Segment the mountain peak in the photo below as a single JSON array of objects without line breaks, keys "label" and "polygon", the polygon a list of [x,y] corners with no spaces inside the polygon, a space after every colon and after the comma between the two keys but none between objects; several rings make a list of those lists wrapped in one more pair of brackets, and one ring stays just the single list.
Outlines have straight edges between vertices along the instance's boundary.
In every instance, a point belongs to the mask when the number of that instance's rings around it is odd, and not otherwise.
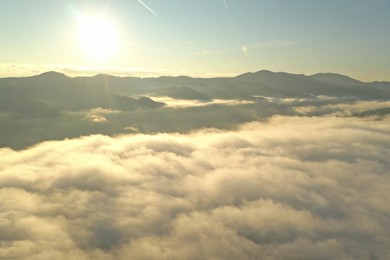
[{"label": "mountain peak", "polygon": [[237,76],[236,77],[236,78],[251,77],[255,77],[259,75],[271,75],[276,73],[268,70],[259,70],[261,71],[253,72],[248,72],[241,74]]},{"label": "mountain peak", "polygon": [[264,69],[259,71],[258,71],[253,74],[272,74],[277,73],[269,70]]},{"label": "mountain peak", "polygon": [[68,77],[64,74],[59,72],[53,71],[47,71],[49,72],[45,72],[34,77],[47,78],[51,79],[60,78],[66,78]]}]

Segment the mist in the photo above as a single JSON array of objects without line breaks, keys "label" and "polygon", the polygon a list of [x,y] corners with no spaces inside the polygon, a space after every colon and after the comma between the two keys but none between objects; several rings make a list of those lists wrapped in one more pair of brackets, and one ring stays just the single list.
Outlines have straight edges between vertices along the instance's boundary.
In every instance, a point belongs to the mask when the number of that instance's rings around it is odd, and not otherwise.
[{"label": "mist", "polygon": [[388,228],[390,209],[386,200],[389,186],[390,126],[388,117],[378,120],[362,118],[274,116],[266,122],[253,122],[242,125],[236,130],[203,129],[186,134],[164,133],[151,135],[135,134],[114,137],[95,135],[69,140],[45,142],[28,149],[17,151],[6,148],[0,149],[1,221],[1,258],[58,259],[204,259],[208,258],[227,259],[385,259],[390,257]]}]

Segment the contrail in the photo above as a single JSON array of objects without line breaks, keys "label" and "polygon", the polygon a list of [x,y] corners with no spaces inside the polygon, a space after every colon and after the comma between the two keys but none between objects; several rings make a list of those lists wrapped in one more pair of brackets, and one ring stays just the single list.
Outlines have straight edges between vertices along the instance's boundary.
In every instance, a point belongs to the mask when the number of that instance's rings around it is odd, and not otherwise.
[{"label": "contrail", "polygon": [[229,9],[229,8],[228,4],[226,0],[222,0],[225,7],[225,9]]},{"label": "contrail", "polygon": [[224,4],[226,14],[232,26],[235,26],[235,24],[230,14],[229,13],[229,5],[227,0],[222,0],[223,6]]},{"label": "contrail", "polygon": [[157,16],[157,14],[148,6],[141,0],[136,0],[141,4],[155,16]]}]

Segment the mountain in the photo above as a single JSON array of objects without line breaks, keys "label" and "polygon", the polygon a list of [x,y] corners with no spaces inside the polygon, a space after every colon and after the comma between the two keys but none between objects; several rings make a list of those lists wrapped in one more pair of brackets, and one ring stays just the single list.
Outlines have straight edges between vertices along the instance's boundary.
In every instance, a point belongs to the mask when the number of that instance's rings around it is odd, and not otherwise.
[{"label": "mountain", "polygon": [[[0,78],[0,147],[11,147],[15,149],[21,149],[45,140],[56,140],[94,134],[114,135],[138,132],[146,133],[165,132],[186,132],[201,128],[233,129],[242,123],[266,119],[274,115],[296,115],[319,116],[338,112],[342,115],[383,117],[389,114],[390,82],[378,82],[364,83],[342,75],[330,73],[323,73],[310,76],[262,70],[257,72],[244,74],[228,78],[194,78],[183,76],[150,78],[122,77],[100,74],[90,77],[70,77],[53,71],[30,77],[16,78]],[[162,96],[167,96],[172,99],[164,99],[167,104],[155,101]],[[349,106],[352,111],[342,111]]]},{"label": "mountain", "polygon": [[[364,83],[340,74],[328,73],[322,73],[309,76],[263,70],[253,73],[247,73],[231,78],[192,78],[183,76],[177,77],[144,78],[124,77],[118,77],[100,74],[92,77],[80,77],[70,78],[63,74],[51,71],[36,76],[23,78],[8,78],[0,79],[0,109],[13,109],[16,99],[18,104],[25,104],[27,112],[30,107],[49,107],[61,110],[77,110],[97,107],[108,108],[112,106],[116,108],[124,107],[123,99],[115,99],[115,96],[127,96],[131,97],[150,96],[167,96],[177,99],[195,99],[200,100],[223,99],[236,99],[253,100],[255,96],[262,96],[283,98],[284,97],[311,97],[316,96],[353,97],[366,100],[375,99],[385,99],[390,97],[390,83],[382,82]],[[137,101],[125,107],[136,107]],[[121,100],[122,103],[109,103],[113,101]],[[148,107],[141,104],[139,108],[145,109]],[[149,107],[160,107],[158,103]]]},{"label": "mountain", "polygon": [[[390,83],[382,82],[364,83],[340,74],[328,73],[321,73],[310,76],[263,70],[253,73],[247,73],[231,78],[192,78],[183,76],[175,77],[144,78],[124,77],[118,77],[101,74],[91,77],[80,77],[70,78],[63,74],[51,71],[36,76],[21,78],[8,78],[0,79],[0,109],[7,111],[24,111],[28,113],[36,114],[35,110],[42,111],[46,109],[53,111],[89,109],[96,107],[122,109],[149,109],[161,107],[160,103],[146,105],[133,99],[125,99],[126,96],[136,98],[143,96],[168,96],[175,99],[201,100],[222,99],[233,99],[254,100],[254,96],[279,97],[306,97],[321,96],[346,97],[366,100],[375,99],[386,99],[390,97]],[[124,105],[125,100],[130,103]]]},{"label": "mountain", "polygon": [[57,80],[61,78],[63,79],[65,78],[69,78],[64,74],[59,72],[53,71],[49,71],[35,76],[32,76],[32,78],[47,79],[51,80],[49,79]]},{"label": "mountain", "polygon": [[311,75],[310,78],[312,78],[320,82],[331,84],[339,86],[356,86],[361,85],[364,83],[362,82],[344,75],[339,74],[335,73],[319,73],[317,74]]},{"label": "mountain", "polygon": [[375,90],[380,91],[380,92],[385,94],[385,98],[386,96],[390,96],[390,82],[376,82],[378,81],[374,82],[368,83],[368,86]]},{"label": "mountain", "polygon": [[177,99],[198,100],[210,100],[210,97],[198,91],[186,86],[182,87],[178,87],[174,86],[167,88],[163,88],[159,90],[152,92],[156,95],[161,96],[166,96]]},{"label": "mountain", "polygon": [[[112,90],[123,81],[121,78],[103,75],[97,75],[92,77],[70,78],[63,74],[55,72],[47,72],[39,75],[25,78],[12,78],[0,79],[0,109],[4,111],[16,112],[24,111],[33,115],[36,109],[40,110],[57,111],[67,110],[72,111],[95,108],[95,107],[119,109],[121,107],[136,109],[144,109],[160,107],[160,103],[150,100],[146,103],[142,102],[137,99],[130,99],[126,101],[130,104],[124,104],[125,100],[115,98],[117,94]],[[111,102],[121,100],[120,103]]]},{"label": "mountain", "polygon": [[118,108],[122,111],[140,110],[143,109],[153,109],[163,107],[165,104],[162,102],[156,102],[151,99],[147,97],[134,98],[125,96],[116,96],[118,95],[114,96],[114,101],[118,104],[117,108]]},{"label": "mountain", "polygon": [[253,73],[246,73],[238,76],[233,79],[236,83],[253,92],[257,92],[258,95],[265,94],[276,96],[280,96],[299,97],[324,95],[328,96],[345,97],[345,96],[371,99],[372,98],[379,98],[383,96],[383,91],[376,89],[369,88],[369,84],[366,84],[343,75],[328,73],[316,74],[312,76],[307,76],[300,74],[293,74],[282,72],[273,72],[264,70]]}]

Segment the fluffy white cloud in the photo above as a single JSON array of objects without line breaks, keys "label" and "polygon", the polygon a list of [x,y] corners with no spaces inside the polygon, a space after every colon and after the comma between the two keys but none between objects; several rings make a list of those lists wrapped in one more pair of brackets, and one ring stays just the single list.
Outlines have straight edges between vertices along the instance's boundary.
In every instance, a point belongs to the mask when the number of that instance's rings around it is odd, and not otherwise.
[{"label": "fluffy white cloud", "polygon": [[334,118],[274,117],[268,122],[246,124],[236,131],[205,130],[186,135],[172,134],[123,136],[114,138],[96,135],[78,139],[44,143],[23,151],[0,149],[0,257],[5,259],[16,258],[43,259],[260,259],[390,259],[388,226],[390,226],[388,201],[390,182],[390,120],[370,121],[353,118]]}]

